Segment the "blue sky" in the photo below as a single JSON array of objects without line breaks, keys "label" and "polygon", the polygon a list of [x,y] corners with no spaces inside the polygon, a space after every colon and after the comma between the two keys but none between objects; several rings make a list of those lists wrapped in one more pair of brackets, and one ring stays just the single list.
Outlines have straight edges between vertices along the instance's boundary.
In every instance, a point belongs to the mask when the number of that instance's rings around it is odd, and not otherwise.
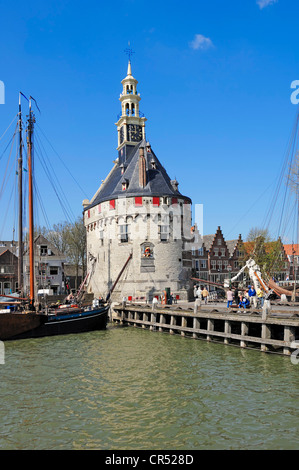
[{"label": "blue sky", "polygon": [[[0,79],[5,85],[5,104],[0,105],[0,137],[18,112],[18,91],[36,99],[41,112],[36,111],[38,137],[57,174],[74,216],[81,215],[83,199],[92,197],[110,170],[117,155],[117,133],[115,124],[120,108],[121,81],[126,75],[127,57],[124,53],[129,41],[135,53],[132,58],[132,71],[141,94],[140,108],[147,118],[146,134],[156,154],[172,178],[178,178],[180,191],[204,207],[204,234],[214,233],[220,224],[226,239],[236,238],[240,232],[245,239],[251,227],[262,226],[279,176],[297,110],[290,100],[292,81],[299,80],[298,16],[299,4],[298,0],[257,0],[169,1],[118,0],[113,2],[65,0],[43,2],[31,0],[1,3],[0,30]],[[66,217],[35,158],[40,194],[51,223],[63,221]],[[0,239],[10,239],[13,206],[0,221]],[[6,214],[7,196],[0,199],[0,214]],[[276,223],[280,215],[278,210],[273,217],[273,236],[277,228]],[[0,161],[0,186],[4,170],[3,157]],[[7,134],[0,142],[0,156],[4,148]],[[24,120],[27,113],[27,103],[23,100]],[[36,221],[43,225],[44,221],[41,213]]]}]

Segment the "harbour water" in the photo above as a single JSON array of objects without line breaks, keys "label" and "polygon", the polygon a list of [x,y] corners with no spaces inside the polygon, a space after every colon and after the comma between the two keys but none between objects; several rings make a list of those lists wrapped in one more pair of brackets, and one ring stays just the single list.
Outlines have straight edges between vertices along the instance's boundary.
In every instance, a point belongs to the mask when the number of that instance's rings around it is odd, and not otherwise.
[{"label": "harbour water", "polygon": [[298,417],[299,387],[299,366],[286,357],[212,343],[133,328],[111,327],[107,330],[83,334],[9,342],[5,342],[5,363],[0,365],[0,449],[133,450],[148,450],[281,449],[299,449]]}]

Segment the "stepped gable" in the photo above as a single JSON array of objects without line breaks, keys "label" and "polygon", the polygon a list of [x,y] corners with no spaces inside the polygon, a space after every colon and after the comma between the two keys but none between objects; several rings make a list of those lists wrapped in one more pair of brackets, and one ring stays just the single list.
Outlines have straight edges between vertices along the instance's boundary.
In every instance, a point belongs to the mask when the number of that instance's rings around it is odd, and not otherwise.
[{"label": "stepped gable", "polygon": [[[177,188],[172,182],[166,171],[144,138],[140,143],[133,148],[130,153],[126,155],[126,159],[119,159],[102,185],[99,189],[93,201],[85,208],[88,209],[102,202],[120,197],[149,196],[159,196],[182,197],[191,202],[190,198],[182,195]],[[144,147],[144,155],[146,163],[146,183],[145,187],[141,187],[139,181],[139,148]],[[123,192],[122,184],[125,180],[127,183],[127,190]]]}]

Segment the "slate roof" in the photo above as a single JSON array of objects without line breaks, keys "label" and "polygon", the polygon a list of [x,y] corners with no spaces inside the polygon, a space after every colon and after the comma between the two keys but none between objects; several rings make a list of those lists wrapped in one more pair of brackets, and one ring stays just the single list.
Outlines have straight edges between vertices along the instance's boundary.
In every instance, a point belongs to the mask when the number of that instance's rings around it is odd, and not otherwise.
[{"label": "slate roof", "polygon": [[[123,160],[120,158],[105,180],[88,206],[83,210],[86,210],[102,202],[120,197],[149,196],[159,197],[163,196],[182,197],[191,202],[190,198],[183,195],[171,185],[171,180],[166,171],[152,150],[147,153],[146,146],[146,140],[142,140],[139,144],[127,153],[126,159]],[[144,154],[146,162],[147,183],[144,188],[139,186],[139,147],[145,147]],[[128,187],[126,191],[122,191],[122,182],[127,179]],[[152,169],[152,161],[156,163],[156,168]],[[124,172],[122,175],[122,164],[124,167]]]}]

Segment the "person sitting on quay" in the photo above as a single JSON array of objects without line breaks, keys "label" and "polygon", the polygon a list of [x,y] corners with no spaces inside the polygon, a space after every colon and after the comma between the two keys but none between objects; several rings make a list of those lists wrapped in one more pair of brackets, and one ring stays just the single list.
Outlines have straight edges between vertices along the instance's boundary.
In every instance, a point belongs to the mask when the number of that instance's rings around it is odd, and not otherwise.
[{"label": "person sitting on quay", "polygon": [[239,308],[243,308],[242,307],[245,309],[250,306],[250,302],[248,298],[245,296],[247,295],[243,295],[243,298],[241,295],[240,298]]}]

